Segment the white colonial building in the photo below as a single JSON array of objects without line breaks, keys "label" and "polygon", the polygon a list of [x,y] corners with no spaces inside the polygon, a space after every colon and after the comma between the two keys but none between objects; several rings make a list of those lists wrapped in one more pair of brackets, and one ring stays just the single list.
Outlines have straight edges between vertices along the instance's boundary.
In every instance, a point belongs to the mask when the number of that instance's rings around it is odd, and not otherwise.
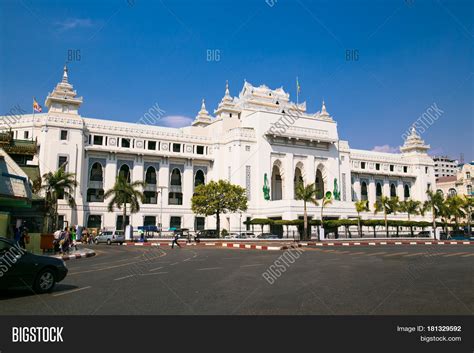
[{"label": "white colonial building", "polygon": [[[246,81],[238,97],[232,97],[226,84],[225,94],[212,117],[207,111],[204,102],[192,126],[180,128],[167,128],[155,125],[119,122],[83,117],[78,111],[84,99],[78,97],[68,79],[68,73],[65,67],[62,80],[46,98],[47,113],[24,115],[11,125],[16,138],[36,139],[39,147],[38,163],[42,174],[58,168],[66,162],[67,170],[76,174],[79,186],[75,192],[77,207],[73,211],[62,201],[58,211],[69,224],[78,224],[90,227],[114,227],[122,222],[120,210],[108,212],[104,192],[112,187],[118,174],[122,173],[132,180],[144,180],[146,200],[139,212],[130,216],[130,223],[135,226],[163,224],[163,229],[179,226],[192,229],[215,227],[215,218],[196,215],[191,211],[191,199],[195,185],[213,180],[224,179],[246,188],[249,201],[248,211],[243,214],[224,215],[222,227],[231,230],[245,229],[243,222],[249,218],[266,217],[277,219],[295,219],[303,216],[303,203],[294,198],[294,187],[298,180],[316,184],[321,197],[330,191],[336,200],[324,211],[325,216],[332,218],[356,217],[353,201],[366,199],[372,204],[382,195],[425,200],[425,191],[435,185],[434,163],[427,153],[429,148],[413,130],[398,154],[351,149],[348,142],[339,138],[337,125],[322,102],[321,112],[307,113],[305,103],[295,105],[283,88],[271,89],[263,85],[256,88]],[[319,208],[309,204],[308,213],[313,217],[319,214]],[[375,217],[371,211],[365,217]],[[270,189],[265,193],[264,184]]]}]

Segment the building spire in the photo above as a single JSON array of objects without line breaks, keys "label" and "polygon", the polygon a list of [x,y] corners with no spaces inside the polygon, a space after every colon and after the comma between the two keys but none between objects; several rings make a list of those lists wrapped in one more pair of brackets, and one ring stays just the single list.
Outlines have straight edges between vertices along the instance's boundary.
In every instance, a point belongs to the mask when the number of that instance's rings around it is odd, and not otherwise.
[{"label": "building spire", "polygon": [[202,99],[201,108],[192,124],[194,126],[205,126],[211,123],[211,118],[207,110],[206,109],[205,103],[205,99]]},{"label": "building spire", "polygon": [[63,70],[63,75],[62,82],[64,83],[68,83],[68,69],[66,64],[65,63]]},{"label": "building spire", "polygon": [[324,99],[322,102],[322,106],[320,116],[327,117],[329,117],[329,114],[326,109],[325,103]]}]

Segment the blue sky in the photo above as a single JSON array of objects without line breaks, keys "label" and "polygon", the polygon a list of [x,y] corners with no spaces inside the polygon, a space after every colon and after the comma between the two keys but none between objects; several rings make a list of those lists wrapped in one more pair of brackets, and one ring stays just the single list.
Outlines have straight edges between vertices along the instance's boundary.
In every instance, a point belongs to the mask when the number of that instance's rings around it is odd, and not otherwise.
[{"label": "blue sky", "polygon": [[[196,114],[204,97],[209,111],[214,111],[224,92],[225,80],[229,80],[231,95],[238,95],[245,79],[255,85],[265,84],[275,88],[283,86],[295,100],[295,76],[299,77],[301,88],[300,101],[306,100],[310,112],[318,111],[324,98],[328,110],[338,123],[339,133],[354,148],[392,150],[402,143],[402,134],[434,103],[443,113],[422,135],[434,153],[458,157],[462,151],[466,161],[474,159],[473,134],[474,53],[473,4],[469,1],[384,0],[362,1],[255,0],[251,1],[152,1],[136,0],[104,1],[7,1],[0,2],[0,111],[4,115],[17,103],[30,113],[33,95],[42,105],[47,94],[60,79],[69,50],[80,50],[80,60],[69,62],[70,80],[85,101],[80,111],[83,116],[135,122],[157,103],[166,113],[161,125],[187,124]],[[347,50],[358,52],[357,60],[346,60]],[[218,53],[219,60],[208,60],[208,52]]]}]

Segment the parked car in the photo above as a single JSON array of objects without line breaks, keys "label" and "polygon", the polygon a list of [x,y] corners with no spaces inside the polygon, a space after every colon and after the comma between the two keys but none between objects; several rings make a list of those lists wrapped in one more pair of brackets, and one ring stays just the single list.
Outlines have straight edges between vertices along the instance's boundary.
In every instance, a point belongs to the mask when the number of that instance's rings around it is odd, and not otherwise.
[{"label": "parked car", "polygon": [[66,277],[68,270],[63,260],[48,256],[36,255],[18,247],[15,243],[5,238],[0,237],[0,266],[1,272],[0,289],[28,288],[32,288],[35,293],[43,293],[51,291],[54,287],[56,283],[61,281]]},{"label": "parked car", "polygon": [[117,243],[121,245],[125,242],[125,236],[124,231],[120,230],[114,230],[110,231],[104,231],[99,234],[94,240],[96,244],[103,243],[107,243],[105,244],[110,245],[113,243]]},{"label": "parked car", "polygon": [[275,234],[269,233],[263,233],[259,235],[258,234],[257,238],[262,239],[279,239],[279,236]]},{"label": "parked car", "polygon": [[431,233],[430,231],[420,231],[418,234],[419,237],[430,237]]},{"label": "parked car", "polygon": [[240,234],[242,238],[251,238],[249,239],[257,238],[257,235],[252,232],[243,232]]},{"label": "parked car", "polygon": [[217,231],[218,230],[212,229],[208,229],[206,230],[202,230],[197,233],[198,238],[219,238]]},{"label": "parked car", "polygon": [[231,233],[227,234],[229,235],[224,236],[224,239],[238,239],[240,238],[240,234],[238,233],[233,232]]}]

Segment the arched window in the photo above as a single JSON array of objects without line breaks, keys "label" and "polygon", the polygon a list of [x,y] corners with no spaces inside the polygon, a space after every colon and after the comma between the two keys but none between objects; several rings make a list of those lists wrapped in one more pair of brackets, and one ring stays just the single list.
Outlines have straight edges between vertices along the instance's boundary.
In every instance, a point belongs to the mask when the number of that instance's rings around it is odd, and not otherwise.
[{"label": "arched window", "polygon": [[272,170],[271,187],[271,199],[274,200],[281,200],[283,192],[282,191],[282,178],[281,176],[279,167],[276,165],[274,165]]},{"label": "arched window", "polygon": [[205,179],[204,172],[200,169],[196,172],[194,180],[194,185],[195,187],[199,185],[204,185],[205,183]]},{"label": "arched window", "polygon": [[368,200],[368,196],[367,185],[365,181],[364,180],[361,184],[361,200]]},{"label": "arched window", "polygon": [[95,162],[92,166],[90,171],[90,175],[89,180],[91,181],[95,181],[102,182],[103,180],[103,169],[101,164],[97,162]]},{"label": "arched window", "polygon": [[124,164],[120,167],[119,172],[119,176],[126,179],[128,183],[129,182],[131,181],[130,168],[127,164]]},{"label": "arched window", "polygon": [[380,183],[377,183],[376,186],[376,199],[379,200],[381,199],[382,195],[382,187]]},{"label": "arched window", "polygon": [[396,197],[397,195],[396,193],[396,189],[395,184],[392,183],[390,186],[390,197]]},{"label": "arched window", "polygon": [[448,196],[455,196],[457,193],[456,189],[452,188],[450,188],[448,192]]},{"label": "arched window", "polygon": [[302,170],[298,167],[295,168],[294,181],[294,199],[296,199],[296,189],[298,184],[303,184],[303,179],[301,171]]},{"label": "arched window", "polygon": [[404,197],[405,199],[410,198],[410,189],[408,184],[405,184],[404,187]]},{"label": "arched window", "polygon": [[183,196],[181,187],[182,185],[181,177],[181,173],[179,169],[178,168],[174,168],[171,173],[170,180],[170,187],[168,197],[168,201],[169,205],[182,205],[182,200]]},{"label": "arched window", "polygon": [[148,167],[146,172],[145,179],[146,184],[150,184],[155,185],[157,184],[157,179],[156,170],[154,167],[150,166],[151,167]]},{"label": "arched window", "polygon": [[325,191],[324,188],[324,182],[321,169],[318,168],[316,172],[315,182],[316,196],[317,199],[322,199],[324,196]]},{"label": "arched window", "polygon": [[468,197],[469,196],[473,195],[472,194],[472,185],[467,185],[466,187]]},{"label": "arched window", "polygon": [[180,186],[182,185],[181,180],[181,173],[179,169],[177,168],[176,168],[172,170],[170,183],[171,183],[172,186]]},{"label": "arched window", "polygon": [[442,190],[440,189],[439,188],[436,192],[442,196],[444,199],[444,194]]}]

